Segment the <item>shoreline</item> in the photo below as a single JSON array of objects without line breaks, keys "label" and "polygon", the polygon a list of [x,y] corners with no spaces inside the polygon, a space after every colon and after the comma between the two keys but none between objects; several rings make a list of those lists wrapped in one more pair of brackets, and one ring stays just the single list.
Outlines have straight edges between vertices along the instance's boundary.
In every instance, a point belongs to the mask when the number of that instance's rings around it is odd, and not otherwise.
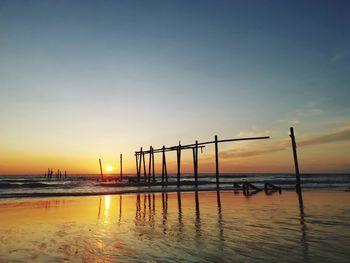
[{"label": "shoreline", "polygon": [[[218,192],[216,191],[225,192],[232,191],[237,194],[238,193],[243,192],[243,190],[232,187],[226,187],[224,188],[199,188],[195,189],[191,188],[185,189],[180,189],[176,188],[170,189],[146,189],[128,190],[124,190],[104,192],[100,192],[88,193],[90,192],[76,193],[72,192],[68,193],[31,193],[15,194],[11,194],[0,196],[0,200],[4,199],[5,200],[22,199],[60,197],[75,197],[94,196],[117,195],[125,195],[155,193],[180,193],[187,192],[185,193],[198,192]],[[309,192],[312,191],[324,191],[345,192],[349,192],[349,190],[342,187],[334,187],[330,188],[305,188],[301,190]],[[250,191],[247,196],[252,196],[259,193],[265,193],[264,189],[260,191]],[[294,189],[282,189],[282,192],[294,192]],[[268,191],[267,195],[278,193],[278,191]]]}]

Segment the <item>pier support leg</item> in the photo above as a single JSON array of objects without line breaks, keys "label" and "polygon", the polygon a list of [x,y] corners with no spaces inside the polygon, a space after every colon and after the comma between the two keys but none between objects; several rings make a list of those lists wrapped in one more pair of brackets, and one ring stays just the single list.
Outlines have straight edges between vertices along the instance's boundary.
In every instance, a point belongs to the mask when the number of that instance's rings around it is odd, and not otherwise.
[{"label": "pier support leg", "polygon": [[195,147],[193,149],[193,154],[194,170],[195,186],[198,187],[198,142],[196,139],[195,143]]},{"label": "pier support leg", "polygon": [[215,154],[216,170],[216,185],[218,189],[219,187],[219,167],[218,152],[218,138],[219,137],[215,136]]},{"label": "pier support leg", "polygon": [[180,181],[181,165],[181,145],[179,141],[179,145],[177,149],[177,187],[180,187]]},{"label": "pier support leg", "polygon": [[151,169],[152,157],[151,159],[152,153],[151,155],[152,151],[152,146],[150,146],[149,161],[149,165],[148,169],[149,167],[148,174],[148,181],[149,185],[151,181]]},{"label": "pier support leg", "polygon": [[140,153],[138,167],[137,182],[140,183],[141,169],[142,161],[143,153],[143,149],[141,146],[140,151]]},{"label": "pier support leg", "polygon": [[154,150],[152,146],[152,181],[155,182],[156,182],[155,175],[155,171],[154,156]]},{"label": "pier support leg", "polygon": [[145,159],[145,155],[144,151],[142,156],[143,160],[143,164],[144,176],[144,182],[146,183],[147,182],[147,178],[146,165]]}]

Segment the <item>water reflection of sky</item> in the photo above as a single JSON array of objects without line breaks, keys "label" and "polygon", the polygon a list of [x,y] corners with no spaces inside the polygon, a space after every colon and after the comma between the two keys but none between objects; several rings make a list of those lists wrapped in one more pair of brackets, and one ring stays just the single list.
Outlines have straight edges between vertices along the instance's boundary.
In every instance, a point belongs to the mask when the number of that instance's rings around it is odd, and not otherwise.
[{"label": "water reflection of sky", "polygon": [[[187,261],[230,261],[234,258],[238,261],[265,259],[271,261],[288,256],[290,261],[339,260],[349,255],[346,248],[350,243],[350,236],[348,232],[350,212],[345,201],[349,198],[348,193],[336,192],[311,192],[304,192],[304,210],[302,214],[295,193],[291,192],[269,195],[260,193],[250,197],[230,192],[151,194],[74,198],[46,199],[42,201],[29,200],[21,202],[0,202],[0,211],[3,219],[0,224],[1,233],[5,233],[1,238],[0,255],[6,255],[5,260],[28,260],[28,254],[20,251],[31,251],[33,257],[41,255],[39,251],[47,251],[44,255],[60,258],[109,261],[138,260],[147,260],[166,261],[172,259]],[[16,251],[10,255],[8,251]]]}]

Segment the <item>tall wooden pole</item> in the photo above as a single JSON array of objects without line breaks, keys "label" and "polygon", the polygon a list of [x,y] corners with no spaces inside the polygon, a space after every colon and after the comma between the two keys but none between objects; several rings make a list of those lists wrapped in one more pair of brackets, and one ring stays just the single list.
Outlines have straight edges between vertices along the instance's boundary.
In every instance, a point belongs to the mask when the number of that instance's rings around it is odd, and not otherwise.
[{"label": "tall wooden pole", "polygon": [[100,172],[101,180],[103,180],[103,173],[101,159],[99,159]]},{"label": "tall wooden pole", "polygon": [[293,152],[294,161],[296,177],[296,192],[301,194],[301,181],[300,177],[298,161],[297,154],[297,147],[295,139],[294,130],[292,126],[290,129],[290,135],[292,144]]},{"label": "tall wooden pole", "polygon": [[121,183],[123,179],[122,164],[122,154],[120,154],[120,179]]},{"label": "tall wooden pole", "polygon": [[198,142],[196,139],[195,143],[194,154],[194,165],[195,181],[195,186],[198,187]]},{"label": "tall wooden pole", "polygon": [[215,154],[216,170],[216,183],[218,189],[219,187],[219,167],[218,152],[218,138],[216,134],[215,136]]},{"label": "tall wooden pole", "polygon": [[181,144],[179,141],[179,145],[177,149],[177,186],[180,187],[180,179],[181,165],[180,167],[181,163]]}]

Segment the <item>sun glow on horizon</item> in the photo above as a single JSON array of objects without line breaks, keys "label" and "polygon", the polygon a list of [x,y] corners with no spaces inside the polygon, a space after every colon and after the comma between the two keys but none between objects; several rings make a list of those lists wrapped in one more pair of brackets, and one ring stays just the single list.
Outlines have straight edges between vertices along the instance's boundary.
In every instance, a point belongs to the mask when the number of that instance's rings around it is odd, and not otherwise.
[{"label": "sun glow on horizon", "polygon": [[111,172],[113,169],[114,168],[110,165],[107,165],[105,169],[107,172]]}]

